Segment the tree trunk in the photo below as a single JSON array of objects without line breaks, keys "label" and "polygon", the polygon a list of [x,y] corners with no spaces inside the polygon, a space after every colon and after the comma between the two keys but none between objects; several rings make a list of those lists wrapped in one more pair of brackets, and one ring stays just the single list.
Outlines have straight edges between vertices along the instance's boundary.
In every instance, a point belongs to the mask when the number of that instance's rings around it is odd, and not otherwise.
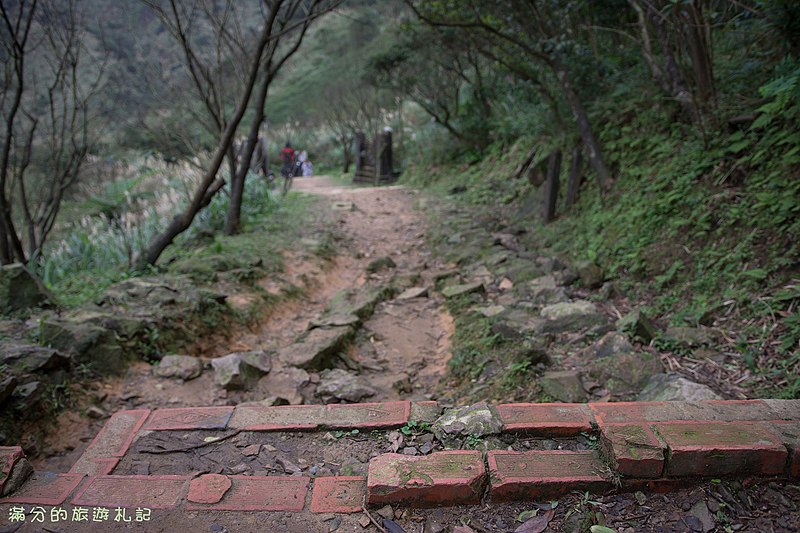
[{"label": "tree trunk", "polygon": [[583,142],[586,147],[590,163],[596,174],[601,193],[607,192],[611,187],[613,180],[604,161],[599,143],[596,139],[587,113],[574,88],[565,66],[558,62],[554,62],[551,66],[554,70],[563,90],[566,98],[575,118]]},{"label": "tree trunk", "polygon": [[560,150],[556,150],[548,157],[547,179],[545,193],[545,201],[543,213],[543,222],[548,223],[555,219],[556,209],[559,187],[560,172],[562,155]]},{"label": "tree trunk", "polygon": [[568,209],[572,207],[576,201],[582,178],[581,168],[582,162],[582,152],[580,147],[576,146],[572,152],[567,185],[566,206]]}]

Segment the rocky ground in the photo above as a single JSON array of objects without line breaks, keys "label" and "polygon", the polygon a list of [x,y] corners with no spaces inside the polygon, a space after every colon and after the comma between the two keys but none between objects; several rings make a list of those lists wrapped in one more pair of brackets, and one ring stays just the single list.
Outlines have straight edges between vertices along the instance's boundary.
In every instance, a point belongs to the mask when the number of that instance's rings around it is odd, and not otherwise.
[{"label": "rocky ground", "polygon": [[[296,179],[298,190],[326,197],[326,213],[284,257],[287,267],[283,275],[258,275],[256,291],[223,292],[228,285],[219,282],[216,292],[196,289],[188,280],[165,282],[132,280],[110,290],[103,310],[81,311],[80,331],[56,314],[40,328],[51,349],[27,345],[24,357],[6,349],[3,356],[7,366],[25,359],[24,372],[62,373],[76,339],[91,339],[86,357],[100,357],[112,364],[120,351],[148,331],[148,315],[121,321],[113,310],[134,298],[166,311],[164,320],[176,320],[188,308],[198,315],[246,309],[253,298],[301,288],[302,298],[282,301],[260,317],[254,327],[198,340],[193,350],[161,358],[160,362],[133,362],[120,376],[106,377],[86,386],[83,404],[62,413],[34,462],[37,470],[65,471],[81,454],[108,414],[119,409],[241,404],[247,402],[275,405],[435,398],[454,405],[482,401],[583,401],[737,399],[748,394],[730,380],[726,365],[736,355],[725,351],[718,341],[730,333],[715,326],[667,328],[644,315],[591,263],[569,265],[526,246],[524,231],[501,215],[469,214],[401,187],[342,189],[323,177]],[[793,484],[767,482],[751,485],[724,481],[665,494],[569,495],[553,506],[550,502],[441,510],[381,509],[379,519],[393,519],[407,532],[475,531],[528,531],[586,531],[589,524],[604,523],[620,531],[797,531],[800,490]],[[367,435],[330,433],[324,436],[239,434],[231,446],[168,461],[143,453],[126,458],[119,471],[136,475],[221,469],[233,474],[297,473],[359,475],[372,455],[388,451],[426,455],[442,445],[428,433],[409,427],[408,433],[394,432],[379,442]],[[193,524],[211,531],[249,531],[258,526],[291,531],[365,531],[364,516],[307,518],[207,513],[190,517]],[[522,450],[592,447],[588,437],[564,443],[532,439],[496,444]],[[14,378],[7,401],[33,403],[37,387]],[[153,531],[175,530],[177,517],[162,516],[149,525]],[[356,453],[342,456],[341,439]],[[333,235],[334,254],[327,252],[327,235]],[[159,446],[156,442],[141,442],[137,446]]]}]

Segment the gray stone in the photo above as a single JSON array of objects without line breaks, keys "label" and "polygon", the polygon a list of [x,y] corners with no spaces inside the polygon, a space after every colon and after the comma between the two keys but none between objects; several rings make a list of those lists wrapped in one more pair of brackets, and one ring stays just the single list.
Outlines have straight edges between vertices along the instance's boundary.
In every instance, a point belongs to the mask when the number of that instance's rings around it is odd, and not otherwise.
[{"label": "gray stone", "polygon": [[323,314],[312,322],[311,327],[343,326],[356,325],[362,320],[369,318],[372,314],[376,305],[382,301],[392,296],[393,292],[392,288],[388,286],[376,286],[372,287],[363,287],[355,289],[347,289],[340,291],[332,298]]},{"label": "gray stone", "polygon": [[83,321],[80,317],[63,317],[43,320],[40,325],[40,342],[64,353],[71,354],[73,361],[78,364],[89,364],[98,372],[120,373],[125,369],[127,362],[118,336],[114,331],[92,323]]},{"label": "gray stone", "polygon": [[663,367],[659,359],[649,352],[645,351],[639,352],[633,351],[629,352],[622,352],[605,357],[595,359],[586,366],[588,374],[610,392],[616,394],[634,394],[641,390],[647,383],[651,376],[663,372]]},{"label": "gray stone", "polygon": [[217,385],[227,390],[248,390],[254,386],[262,374],[260,370],[244,361],[239,353],[233,353],[222,357],[214,359],[211,362],[215,372],[214,380]]},{"label": "gray stone", "polygon": [[558,286],[568,286],[572,285],[576,280],[577,282],[578,276],[574,272],[568,269],[563,270],[554,272],[552,274]]},{"label": "gray stone", "polygon": [[474,293],[485,293],[485,288],[483,282],[475,282],[466,284],[452,285],[445,287],[440,293],[447,298],[452,298],[463,295]]},{"label": "gray stone", "polygon": [[53,370],[68,365],[69,359],[67,356],[54,349],[36,345],[24,344],[4,344],[0,349],[0,364],[7,365],[10,371],[18,374],[32,372]]},{"label": "gray stone", "polygon": [[342,350],[355,334],[355,330],[350,326],[342,326],[344,327],[316,328],[301,335],[295,343],[278,351],[278,357],[289,365],[307,369],[319,369],[328,366],[332,357]]},{"label": "gray stone", "polygon": [[555,279],[552,275],[547,275],[532,280],[524,284],[520,285],[518,290],[520,297],[535,304],[545,305],[565,302],[569,299],[565,289],[562,287],[557,286]]},{"label": "gray stone", "polygon": [[550,257],[539,257],[535,260],[541,270],[546,273],[554,273],[565,269],[565,265],[560,261],[556,258]]},{"label": "gray stone", "polygon": [[712,329],[701,327],[669,327],[664,333],[661,338],[666,341],[687,346],[694,347],[705,345],[714,345],[719,336],[718,332]]},{"label": "gray stone", "polygon": [[583,286],[589,288],[596,288],[601,286],[604,280],[604,274],[601,268],[591,261],[578,261],[575,265],[575,269],[579,278]]},{"label": "gray stone", "polygon": [[86,415],[90,418],[97,419],[101,419],[107,417],[108,415],[104,410],[96,406],[90,406],[86,411]]},{"label": "gray stone", "polygon": [[153,368],[153,374],[158,377],[181,379],[187,381],[196,378],[201,375],[203,368],[203,363],[199,358],[186,355],[166,355],[161,360],[158,365]]},{"label": "gray stone", "polygon": [[374,273],[379,271],[383,269],[394,268],[396,267],[396,264],[390,256],[386,256],[381,258],[371,261],[366,268],[366,273]]},{"label": "gray stone", "polygon": [[400,294],[395,298],[398,300],[405,300],[422,297],[426,297],[428,294],[428,287],[412,287],[407,289]]},{"label": "gray stone", "polygon": [[327,369],[320,372],[320,382],[315,393],[326,403],[331,403],[332,399],[351,402],[358,402],[365,398],[376,395],[376,390],[367,384],[365,380],[356,374],[340,369]]},{"label": "gray stone", "polygon": [[0,267],[0,313],[4,314],[24,310],[54,301],[52,296],[41,281],[26,267],[20,262]]},{"label": "gray stone", "polygon": [[589,347],[587,348],[586,352],[598,358],[613,356],[623,353],[635,351],[633,347],[625,335],[617,332],[609,332]]},{"label": "gray stone", "polygon": [[633,310],[625,316],[620,319],[616,322],[617,329],[626,333],[633,338],[638,338],[647,345],[650,341],[658,335],[658,330],[653,322],[644,314],[638,310]]},{"label": "gray stone", "polygon": [[701,523],[703,532],[707,533],[715,529],[716,525],[716,521],[709,509],[705,501],[701,500],[692,506],[689,512],[690,515],[696,517]]},{"label": "gray stone", "polygon": [[572,302],[556,303],[543,308],[540,313],[543,319],[534,327],[538,333],[557,333],[580,330],[608,323],[608,319],[590,302],[583,300],[579,300]]},{"label": "gray stone", "polygon": [[538,382],[544,392],[555,400],[562,402],[574,403],[583,401],[586,397],[578,371],[567,370],[563,371],[546,372],[539,378]]},{"label": "gray stone", "polygon": [[256,351],[239,352],[235,353],[241,358],[243,362],[255,368],[264,374],[269,373],[272,367],[271,354],[268,353],[262,350],[254,350]]},{"label": "gray stone", "polygon": [[17,460],[12,469],[8,479],[3,487],[2,494],[3,497],[10,495],[19,489],[34,471],[32,466],[24,457]]},{"label": "gray stone", "polygon": [[44,395],[45,391],[45,385],[38,381],[33,381],[17,387],[12,396],[15,409],[25,414],[26,416],[33,413],[33,408],[40,402]]},{"label": "gray stone", "polygon": [[17,384],[17,378],[13,376],[6,376],[0,380],[0,405],[11,396],[16,388]]},{"label": "gray stone", "polygon": [[[303,369],[292,367],[286,367],[284,368],[276,369],[260,379],[258,387],[259,391],[265,391],[271,397],[275,397],[277,401],[284,400],[291,405],[298,405],[304,403],[304,398],[298,390],[310,382],[309,374]],[[271,405],[278,405],[276,402]]]},{"label": "gray stone", "polygon": [[705,400],[711,400],[722,399],[714,391],[705,385],[699,384],[687,379],[676,373],[661,373],[652,376],[637,397],[637,401],[684,401],[693,402]]},{"label": "gray stone", "polygon": [[432,430],[438,439],[443,441],[465,436],[480,437],[501,433],[503,428],[503,423],[495,406],[481,402],[473,405],[452,409],[447,409],[444,413],[432,426]]},{"label": "gray stone", "polygon": [[491,305],[493,306],[480,307],[476,309],[482,316],[489,318],[499,315],[505,311],[505,307],[501,305]]}]

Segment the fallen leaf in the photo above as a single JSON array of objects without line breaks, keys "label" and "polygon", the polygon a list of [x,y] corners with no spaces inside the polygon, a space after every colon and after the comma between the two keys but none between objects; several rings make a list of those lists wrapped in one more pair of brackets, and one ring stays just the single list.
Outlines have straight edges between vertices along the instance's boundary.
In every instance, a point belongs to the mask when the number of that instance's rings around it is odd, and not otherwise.
[{"label": "fallen leaf", "polygon": [[459,526],[455,528],[454,528],[452,532],[453,533],[475,533],[475,531],[471,528],[467,526]]},{"label": "fallen leaf", "polygon": [[524,522],[529,519],[537,516],[538,514],[539,509],[532,509],[534,510],[529,510],[521,512],[518,516],[516,520],[519,522]]},{"label": "fallen leaf", "polygon": [[636,500],[639,505],[643,505],[646,503],[647,499],[646,495],[642,492],[638,491],[634,493],[634,496]]},{"label": "fallen leaf", "polygon": [[539,516],[534,517],[528,520],[516,529],[515,529],[514,533],[540,533],[544,531],[553,517],[555,512],[552,509]]},{"label": "fallen leaf", "polygon": [[382,523],[383,527],[387,530],[388,533],[407,533],[405,529],[398,524],[392,520],[384,519]]},{"label": "fallen leaf", "polygon": [[605,526],[597,525],[593,525],[590,529],[590,533],[617,533],[617,530]]}]

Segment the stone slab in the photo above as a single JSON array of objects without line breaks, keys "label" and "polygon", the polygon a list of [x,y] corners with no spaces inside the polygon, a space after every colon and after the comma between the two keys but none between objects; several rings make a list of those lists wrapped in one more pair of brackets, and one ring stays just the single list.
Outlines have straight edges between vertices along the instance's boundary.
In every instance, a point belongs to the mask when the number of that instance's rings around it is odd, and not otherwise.
[{"label": "stone slab", "polygon": [[626,478],[660,478],[664,468],[664,451],[661,444],[647,425],[615,425],[613,426],[603,426],[601,436],[601,448],[610,460],[617,473]]},{"label": "stone slab", "polygon": [[435,401],[420,401],[416,402],[412,402],[408,421],[432,423],[438,419],[442,412],[442,407]]},{"label": "stone slab", "polygon": [[287,431],[302,430],[315,430],[325,421],[325,405],[300,405],[267,407],[263,406],[248,405],[236,407],[227,427],[252,431],[274,431],[283,430]]},{"label": "stone slab", "polygon": [[144,430],[186,430],[209,429],[225,429],[234,411],[234,407],[198,407],[196,408],[181,408],[159,409],[154,411],[144,426]]},{"label": "stone slab", "polygon": [[349,476],[342,476],[340,477],[319,477],[314,480],[310,510],[314,513],[355,513],[362,511],[366,490],[367,481],[365,477]]},{"label": "stone slab", "polygon": [[427,507],[441,505],[463,505],[479,503],[486,474],[481,451],[441,451],[423,457],[390,453],[381,455],[372,459],[369,464],[367,486],[369,504],[387,504],[396,503],[412,507]]},{"label": "stone slab", "polygon": [[2,494],[2,489],[7,481],[16,462],[24,456],[22,448],[18,446],[0,446],[0,494]]},{"label": "stone slab", "polygon": [[34,472],[17,492],[8,498],[0,499],[0,503],[25,503],[56,506],[61,505],[85,477],[81,474],[60,474],[49,472]]},{"label": "stone slab", "polygon": [[366,429],[397,428],[405,425],[409,420],[411,405],[409,401],[348,404],[327,404],[324,426],[335,429],[347,429],[351,428]]},{"label": "stone slab", "polygon": [[136,435],[150,414],[150,410],[146,409],[126,410],[115,412],[106,422],[103,427],[71,469],[69,473],[78,473],[90,475],[106,474],[111,471],[108,467],[113,462],[112,470],[116,463],[110,459],[123,457]]},{"label": "stone slab", "polygon": [[90,478],[78,493],[71,501],[72,505],[87,506],[120,507],[137,507],[159,509],[166,509],[176,507],[184,495],[190,478],[186,476],[172,475],[143,475],[121,476],[105,475]]},{"label": "stone slab", "polygon": [[310,478],[295,476],[227,476],[232,482],[232,486],[218,503],[205,505],[191,503],[186,506],[187,510],[242,511],[303,511]]},{"label": "stone slab", "polygon": [[741,474],[771,476],[783,473],[789,453],[778,437],[763,424],[740,422],[674,422],[672,423],[659,423],[652,426],[668,447],[665,475],[669,477],[695,476],[712,477]]},{"label": "stone slab", "polygon": [[496,502],[535,499],[562,495],[576,490],[598,492],[608,490],[612,486],[608,479],[608,469],[602,462],[596,452],[586,451],[543,451],[515,452],[495,450],[488,452],[488,463],[491,483],[490,487],[491,501]]},{"label": "stone slab", "polygon": [[545,437],[568,437],[577,435],[583,432],[592,432],[592,426],[587,407],[582,404],[566,404],[556,403],[522,404],[500,404],[497,408],[504,425],[504,430],[523,432]]}]

